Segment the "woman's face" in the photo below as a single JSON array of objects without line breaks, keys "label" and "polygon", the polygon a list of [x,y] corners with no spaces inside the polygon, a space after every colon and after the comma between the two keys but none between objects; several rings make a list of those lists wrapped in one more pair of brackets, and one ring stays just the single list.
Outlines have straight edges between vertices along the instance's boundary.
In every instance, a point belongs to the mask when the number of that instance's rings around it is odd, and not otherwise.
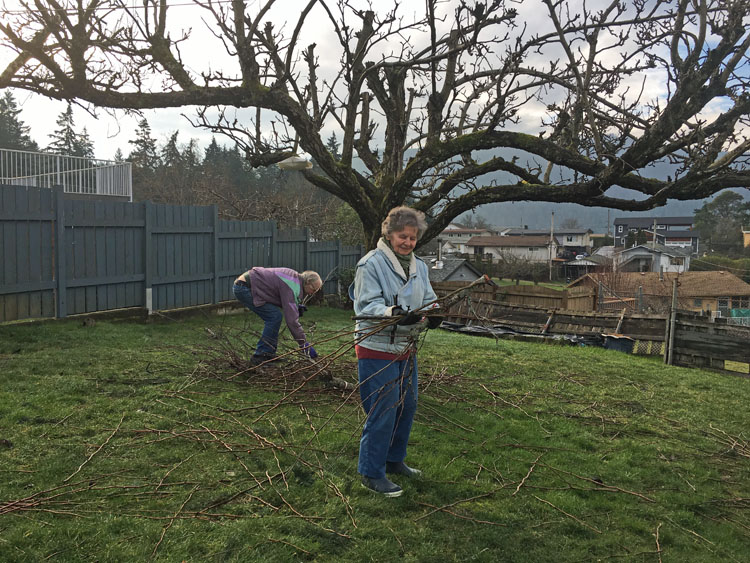
[{"label": "woman's face", "polygon": [[416,226],[405,226],[403,230],[392,233],[386,237],[390,243],[395,252],[400,255],[405,256],[412,252],[415,247],[417,242],[418,230]]}]

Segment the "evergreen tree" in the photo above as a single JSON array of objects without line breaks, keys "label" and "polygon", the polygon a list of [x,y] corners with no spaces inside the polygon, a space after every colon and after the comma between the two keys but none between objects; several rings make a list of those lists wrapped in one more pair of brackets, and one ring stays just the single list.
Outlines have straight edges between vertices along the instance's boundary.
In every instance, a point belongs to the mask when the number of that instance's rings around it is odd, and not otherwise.
[{"label": "evergreen tree", "polygon": [[76,136],[74,144],[73,156],[77,156],[92,159],[95,157],[93,143],[88,135],[87,128],[84,127],[82,133]]},{"label": "evergreen tree", "polygon": [[703,247],[713,251],[729,254],[741,254],[743,248],[742,229],[750,227],[750,202],[745,201],[744,196],[728,190],[721,193],[711,201],[707,202],[695,212],[695,227],[700,233]]},{"label": "evergreen tree", "polygon": [[151,128],[147,121],[144,117],[138,124],[136,131],[136,139],[128,142],[134,147],[128,158],[134,167],[144,170],[154,171],[160,165],[156,142],[151,135]]},{"label": "evergreen tree", "polygon": [[48,151],[63,155],[74,155],[78,147],[78,139],[74,127],[73,113],[71,104],[69,103],[65,111],[60,114],[56,121],[58,128],[48,136],[53,140],[47,147]]},{"label": "evergreen tree", "polygon": [[339,146],[340,146],[335,133],[332,133],[330,137],[326,141],[325,145],[327,149],[331,154],[335,160],[340,160]]},{"label": "evergreen tree", "polygon": [[115,153],[114,157],[114,161],[120,163],[124,162],[124,157],[121,149],[118,147]]},{"label": "evergreen tree", "polygon": [[17,106],[16,100],[10,90],[6,90],[4,94],[0,99],[0,148],[35,151],[38,150],[37,143],[32,140],[29,134],[30,128],[23,123],[19,118],[21,111]]}]

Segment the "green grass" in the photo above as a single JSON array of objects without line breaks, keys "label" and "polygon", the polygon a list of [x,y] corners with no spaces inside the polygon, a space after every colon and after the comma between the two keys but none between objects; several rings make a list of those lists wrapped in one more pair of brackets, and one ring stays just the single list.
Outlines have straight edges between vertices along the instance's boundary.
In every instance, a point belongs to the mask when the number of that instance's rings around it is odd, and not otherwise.
[{"label": "green grass", "polygon": [[[565,289],[567,284],[563,282],[540,282],[535,284],[533,281],[523,280],[519,280],[519,285],[534,285],[561,291]],[[516,285],[516,280],[510,279],[492,278],[494,282],[501,286],[505,286]]]},{"label": "green grass", "polygon": [[[746,561],[750,539],[750,450],[747,437],[750,379],[664,366],[657,360],[595,348],[548,346],[430,331],[420,351],[421,395],[408,461],[425,472],[421,481],[399,481],[406,493],[398,499],[377,498],[359,485],[355,470],[362,416],[357,399],[313,381],[297,389],[310,372],[283,375],[274,369],[239,375],[229,349],[248,357],[258,325],[250,314],[143,323],[97,321],[93,327],[70,321],[0,327],[0,529],[0,561],[394,561]],[[350,339],[335,337],[351,328],[350,312],[313,308],[304,316],[318,350],[328,355]],[[354,380],[357,368],[350,350],[337,362],[336,375]]]}]

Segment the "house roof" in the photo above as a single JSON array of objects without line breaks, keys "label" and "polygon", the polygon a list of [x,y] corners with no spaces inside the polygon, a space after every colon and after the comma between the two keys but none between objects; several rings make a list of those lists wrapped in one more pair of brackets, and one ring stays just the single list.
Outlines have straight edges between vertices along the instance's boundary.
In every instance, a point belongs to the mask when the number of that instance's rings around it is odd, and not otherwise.
[{"label": "house roof", "polygon": [[641,254],[644,250],[650,253],[657,253],[664,254],[668,256],[678,257],[682,257],[691,255],[691,249],[686,249],[678,247],[671,247],[659,244],[655,244],[647,243],[624,249],[619,252],[620,254],[633,253],[640,250]]},{"label": "house roof", "polygon": [[[521,237],[515,236],[476,236],[471,238],[465,245],[469,246],[498,247],[548,247],[550,240],[549,234],[545,236],[525,236]],[[560,244],[555,238],[554,243],[558,245]]]},{"label": "house roof", "polygon": [[429,273],[429,277],[431,281],[439,282],[447,279],[463,266],[475,273],[477,278],[482,276],[482,273],[466,259],[462,259],[442,258],[443,268],[438,270],[434,268],[434,263],[430,265]]},{"label": "house roof", "polygon": [[447,229],[443,230],[441,234],[478,234],[488,232],[495,232],[489,228],[459,228],[461,229],[456,228]]},{"label": "house roof", "polygon": [[593,273],[587,274],[572,282],[566,287],[573,287],[587,284],[592,282],[597,284],[601,282],[623,292],[636,292],[639,286],[643,288],[644,293],[654,295],[671,295],[673,280],[678,279],[678,293],[680,298],[704,297],[750,296],[750,284],[746,283],[736,276],[726,271],[707,271],[701,272],[690,271],[681,273],[668,272],[663,274],[660,281],[658,272],[637,272]]},{"label": "house roof", "polygon": [[683,216],[681,217],[637,217],[615,218],[614,225],[627,225],[630,227],[641,227],[645,228],[652,227],[655,220],[658,225],[693,225],[694,218],[689,216],[687,217]]},{"label": "house roof", "polygon": [[[503,232],[507,236],[536,236],[545,235],[549,236],[550,230],[548,229],[532,229],[510,228]],[[578,228],[573,228],[569,229],[565,228],[554,228],[552,232],[556,235],[583,235],[594,232],[590,229]]]},{"label": "house roof", "polygon": [[612,259],[603,255],[599,254],[595,254],[579,259],[575,259],[567,261],[566,264],[583,266],[585,265],[590,266],[594,266],[611,265]]}]

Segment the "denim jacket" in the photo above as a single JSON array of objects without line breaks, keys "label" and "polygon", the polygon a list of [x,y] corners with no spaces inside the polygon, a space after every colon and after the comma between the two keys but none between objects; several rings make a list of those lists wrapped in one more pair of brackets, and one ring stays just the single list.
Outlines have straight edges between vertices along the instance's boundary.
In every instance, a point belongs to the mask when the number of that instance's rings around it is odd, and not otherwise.
[{"label": "denim jacket", "polygon": [[[428,266],[412,253],[408,280],[402,267],[391,248],[381,238],[376,248],[364,256],[357,264],[353,286],[350,290],[354,304],[355,316],[390,317],[394,307],[399,306],[406,311],[419,309],[437,298],[430,284]],[[394,325],[358,341],[382,321],[374,319],[356,321],[356,338],[360,345],[368,349],[396,354],[403,353],[425,327],[425,321],[403,326]]]}]

